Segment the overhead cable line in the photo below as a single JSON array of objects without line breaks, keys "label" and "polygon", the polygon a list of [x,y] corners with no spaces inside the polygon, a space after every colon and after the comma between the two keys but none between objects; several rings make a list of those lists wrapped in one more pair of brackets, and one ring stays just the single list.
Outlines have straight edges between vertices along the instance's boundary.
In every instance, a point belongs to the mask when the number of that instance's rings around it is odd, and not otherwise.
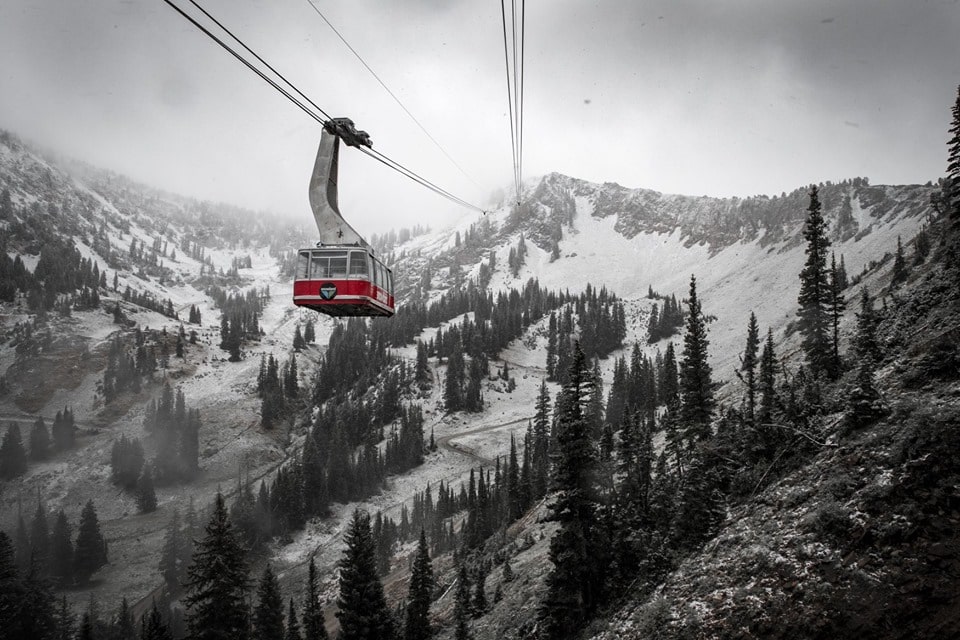
[{"label": "overhead cable line", "polygon": [[464,176],[476,185],[476,183],[436,139],[430,133],[367,63],[328,19],[313,2],[313,0],[305,0],[334,33],[370,73],[390,96],[430,140]]},{"label": "overhead cable line", "polygon": [[194,0],[189,0],[193,6],[194,6],[252,55],[283,81],[312,106],[318,110],[328,121],[331,117],[321,108],[303,93],[284,76],[249,47],[239,38]]},{"label": "overhead cable line", "polygon": [[501,10],[508,105],[510,124],[512,160],[517,204],[520,204],[522,192],[522,144],[523,116],[523,94],[525,23],[525,0],[520,0],[520,17],[517,11],[517,0],[511,0],[510,23],[509,29],[511,34],[508,44],[508,32],[506,0],[501,0]]},{"label": "overhead cable line", "polygon": [[[249,47],[237,36],[224,26],[193,0],[188,0],[214,23],[286,84],[293,92],[287,90],[276,80],[245,58],[240,53],[178,6],[171,0],[163,0],[178,13],[280,93],[310,117],[322,125],[326,125],[332,118],[320,107]],[[444,189],[381,153],[366,147],[361,146],[357,148],[392,169],[441,196],[457,204],[485,214],[486,210],[476,206]],[[299,101],[293,93],[301,96],[306,103]],[[313,111],[310,107],[319,112],[322,116]]]}]

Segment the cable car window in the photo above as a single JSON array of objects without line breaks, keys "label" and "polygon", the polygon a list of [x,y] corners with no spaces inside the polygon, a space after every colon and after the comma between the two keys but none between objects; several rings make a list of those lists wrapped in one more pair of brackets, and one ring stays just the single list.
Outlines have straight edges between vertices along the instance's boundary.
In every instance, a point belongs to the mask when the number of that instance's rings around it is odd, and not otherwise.
[{"label": "cable car window", "polygon": [[392,296],[393,292],[393,278],[391,270],[387,269],[386,271],[387,273],[388,282],[387,289]]},{"label": "cable car window", "polygon": [[310,274],[311,279],[319,279],[329,277],[328,266],[328,257],[320,252],[314,252],[312,256]]},{"label": "cable car window", "polygon": [[308,277],[309,269],[310,254],[306,251],[299,252],[296,274],[296,279],[305,279]]},{"label": "cable car window", "polygon": [[378,284],[381,288],[385,288],[387,284],[383,266],[381,263],[377,263],[378,275]]},{"label": "cable car window", "polygon": [[347,276],[347,256],[345,252],[339,255],[331,254],[330,259],[330,274],[332,278],[342,278]]},{"label": "cable car window", "polygon": [[367,256],[366,252],[358,251],[352,251],[350,255],[349,275],[366,277],[368,275]]}]

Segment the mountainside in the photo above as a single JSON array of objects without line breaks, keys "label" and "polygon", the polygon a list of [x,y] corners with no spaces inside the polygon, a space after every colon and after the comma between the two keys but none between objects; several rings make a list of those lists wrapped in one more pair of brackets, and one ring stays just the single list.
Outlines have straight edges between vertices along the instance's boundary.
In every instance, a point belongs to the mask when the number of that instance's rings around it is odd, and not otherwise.
[{"label": "mountainside", "polygon": [[[771,330],[787,387],[802,358],[795,324],[809,188],[780,196],[724,199],[668,195],[552,174],[527,182],[522,201],[434,232],[387,234],[375,243],[395,272],[401,311],[392,319],[361,324],[335,321],[291,306],[291,250],[311,243],[312,234],[270,216],[168,194],[83,165],[43,155],[5,133],[0,143],[0,302],[0,432],[17,423],[26,443],[39,415],[50,421],[67,407],[77,428],[75,440],[5,481],[0,494],[0,528],[14,538],[21,518],[28,524],[38,502],[51,520],[61,507],[72,522],[88,499],[95,501],[111,557],[89,583],[71,585],[64,594],[79,609],[92,594],[112,610],[123,595],[141,615],[158,595],[177,612],[179,594],[166,593],[157,566],[174,511],[204,510],[217,492],[226,493],[236,527],[256,531],[265,504],[278,521],[248,540],[255,574],[269,561],[286,596],[302,599],[307,561],[315,561],[329,629],[336,628],[337,571],[355,507],[379,514],[383,580],[391,605],[405,599],[418,525],[428,529],[437,579],[432,609],[441,637],[452,637],[457,563],[465,558],[501,595],[471,628],[476,638],[530,637],[550,566],[549,494],[489,517],[490,532],[474,521],[473,469],[484,467],[492,504],[520,480],[505,480],[527,453],[525,437],[543,395],[558,393],[569,360],[551,364],[551,341],[581,340],[596,354],[602,392],[614,395],[620,361],[661,371],[669,342],[681,353],[683,316],[649,342],[650,314],[684,302],[694,275],[709,338],[709,360],[723,409],[742,410],[740,370],[748,319],[753,311],[763,333]],[[699,555],[692,553],[657,587],[658,600],[642,585],[615,598],[591,633],[635,637],[662,632],[670,637],[764,636],[761,622],[742,632],[727,625],[731,615],[774,621],[795,603],[796,585],[818,570],[794,637],[826,632],[858,634],[857,626],[801,627],[835,598],[851,597],[837,615],[874,597],[893,598],[886,585],[857,600],[854,589],[877,584],[879,573],[866,567],[876,540],[903,545],[903,574],[914,571],[924,553],[942,558],[952,572],[953,556],[902,532],[905,523],[890,505],[918,485],[943,493],[949,480],[917,477],[922,425],[933,420],[921,407],[934,399],[953,410],[955,392],[935,385],[890,399],[893,414],[875,427],[832,440],[785,470],[770,462],[772,486],[752,475],[757,499],[735,503],[722,519],[723,527]],[[850,277],[843,293],[850,309],[866,287],[886,310],[883,339],[891,354],[878,375],[887,390],[932,364],[930,355],[956,333],[954,293],[935,289],[942,272],[919,259],[907,286],[892,282],[897,247],[918,254],[933,215],[934,186],[872,186],[859,179],[818,186],[833,254]],[[116,477],[112,455],[120,439],[139,440],[158,477],[157,510],[140,514],[137,494]],[[159,406],[182,393],[183,417],[198,409],[201,422],[194,460],[165,463]],[[651,446],[662,453],[671,435],[652,423],[667,411],[650,397]],[[846,353],[857,317],[851,309],[838,324]],[[955,512],[921,521],[939,533],[956,524]],[[286,408],[272,417],[277,399],[263,390],[271,370]],[[931,574],[904,588],[912,594],[944,586]],[[935,342],[909,351],[914,331],[926,328]],[[382,519],[407,525],[391,543]],[[413,453],[414,463],[397,462],[397,447]],[[306,484],[320,468],[322,491]],[[942,306],[940,324],[923,324]],[[846,390],[826,402],[836,410]],[[614,412],[603,395],[598,412]],[[756,573],[769,582],[744,585]],[[624,437],[614,423],[610,443]],[[301,336],[308,324],[316,344]]]}]

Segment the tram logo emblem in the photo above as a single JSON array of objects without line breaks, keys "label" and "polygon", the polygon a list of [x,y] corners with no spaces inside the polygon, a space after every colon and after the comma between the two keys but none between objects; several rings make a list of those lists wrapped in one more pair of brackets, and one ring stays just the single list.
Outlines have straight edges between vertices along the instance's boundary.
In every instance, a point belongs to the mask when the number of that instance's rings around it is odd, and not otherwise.
[{"label": "tram logo emblem", "polygon": [[320,296],[325,300],[331,300],[336,296],[337,292],[337,286],[333,283],[324,283],[320,288]]}]

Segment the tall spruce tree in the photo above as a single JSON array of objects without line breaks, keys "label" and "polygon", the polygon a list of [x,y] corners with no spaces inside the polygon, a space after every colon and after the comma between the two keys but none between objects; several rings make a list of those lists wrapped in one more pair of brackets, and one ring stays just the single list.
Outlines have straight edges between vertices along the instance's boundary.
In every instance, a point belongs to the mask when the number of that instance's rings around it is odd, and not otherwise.
[{"label": "tall spruce tree", "polygon": [[10,422],[0,445],[0,479],[10,480],[26,472],[27,468],[27,456],[23,444],[19,425],[14,422]]},{"label": "tall spruce tree", "polygon": [[92,500],[88,500],[81,513],[74,553],[74,575],[81,584],[86,583],[94,572],[107,563],[107,544],[101,533],[95,508]]},{"label": "tall spruce tree", "polygon": [[284,640],[303,640],[299,624],[293,599],[290,597],[287,617],[286,630]]},{"label": "tall spruce tree", "polygon": [[759,340],[759,329],[755,313],[751,312],[748,324],[746,343],[742,358],[741,369],[746,387],[746,407],[745,416],[750,425],[755,424],[757,383],[756,378],[758,360]]},{"label": "tall spruce tree", "polygon": [[341,628],[340,640],[391,640],[395,637],[392,614],[387,606],[377,567],[375,542],[371,532],[369,514],[355,509],[346,540],[347,549],[340,565],[338,610],[337,615]]},{"label": "tall spruce tree", "polygon": [[827,252],[831,243],[826,236],[826,226],[821,210],[817,187],[813,184],[809,195],[810,201],[804,235],[807,244],[805,264],[799,275],[801,285],[798,300],[798,327],[802,337],[802,346],[809,369],[815,376],[823,374],[833,377],[837,372],[832,371],[830,364],[831,354],[829,334],[829,305],[831,296],[827,263]]},{"label": "tall spruce tree", "polygon": [[136,499],[138,507],[141,513],[150,513],[156,510],[157,506],[157,500],[151,470],[151,465],[145,464],[142,472],[137,482],[136,493]]},{"label": "tall spruce tree", "polygon": [[184,575],[184,566],[182,533],[180,529],[180,521],[179,512],[175,509],[166,530],[158,568],[165,581],[167,592],[173,596],[178,595],[181,589],[181,580]]},{"label": "tall spruce tree", "polygon": [[141,619],[141,623],[140,640],[171,640],[172,637],[167,626],[164,622],[160,612],[155,601],[150,610]]},{"label": "tall spruce tree", "polygon": [[883,356],[876,334],[877,317],[867,287],[865,286],[861,289],[860,310],[856,315],[856,328],[853,340],[853,349],[855,357],[860,365],[866,364],[871,372],[876,368],[877,364],[881,361]]},{"label": "tall spruce tree", "polygon": [[472,636],[469,627],[469,621],[471,609],[471,604],[470,587],[467,569],[465,565],[461,563],[458,573],[454,615],[455,621],[455,631],[454,636],[455,640],[471,640]]},{"label": "tall spruce tree", "polygon": [[215,499],[213,512],[205,530],[205,535],[196,546],[186,583],[187,597],[183,600],[188,608],[187,621],[193,640],[245,640],[248,636],[248,617],[246,600],[250,585],[245,562],[245,553],[231,524],[222,493],[218,492]]},{"label": "tall spruce tree", "polygon": [[311,556],[309,564],[307,584],[303,613],[304,640],[327,640],[328,636],[326,631],[324,615],[319,599],[319,589],[317,572],[313,557]]},{"label": "tall spruce tree", "polygon": [[844,285],[836,262],[835,255],[831,254],[828,309],[831,329],[830,344],[829,373],[835,378],[839,376],[843,368],[839,345],[840,341],[840,325],[846,306],[846,300],[843,294]]},{"label": "tall spruce tree", "polygon": [[32,460],[39,461],[47,459],[50,454],[52,444],[49,432],[42,417],[38,417],[33,426],[30,433],[30,457]]},{"label": "tall spruce tree", "polygon": [[277,579],[268,563],[263,572],[257,590],[257,603],[253,612],[254,633],[257,640],[284,640],[283,604]]},{"label": "tall spruce tree", "polygon": [[542,605],[548,638],[567,638],[593,615],[602,600],[605,582],[607,544],[599,520],[600,501],[596,475],[597,467],[597,454],[594,443],[590,439],[585,407],[591,395],[593,378],[580,345],[576,342],[566,383],[558,399],[557,436],[558,450],[555,475],[556,500],[551,507],[551,518],[559,523],[559,528],[551,540],[549,554],[553,567],[547,578],[547,592]]},{"label": "tall spruce tree", "polygon": [[60,508],[55,522],[51,538],[51,576],[62,585],[69,585],[73,579],[74,552],[71,537],[71,529],[64,511]]},{"label": "tall spruce tree", "polygon": [[679,366],[679,393],[680,397],[679,418],[683,438],[691,445],[695,441],[706,440],[711,434],[711,423],[715,403],[711,367],[709,363],[707,350],[708,344],[706,323],[697,294],[695,276],[691,276],[686,331],[684,338],[684,347]]},{"label": "tall spruce tree", "polygon": [[50,575],[51,551],[50,531],[45,508],[39,500],[31,525],[30,539],[31,553],[31,573],[38,578],[46,578]]},{"label": "tall spruce tree", "polygon": [[406,611],[404,640],[425,640],[433,635],[429,619],[429,612],[434,584],[433,571],[424,529],[422,527],[412,570]]}]

